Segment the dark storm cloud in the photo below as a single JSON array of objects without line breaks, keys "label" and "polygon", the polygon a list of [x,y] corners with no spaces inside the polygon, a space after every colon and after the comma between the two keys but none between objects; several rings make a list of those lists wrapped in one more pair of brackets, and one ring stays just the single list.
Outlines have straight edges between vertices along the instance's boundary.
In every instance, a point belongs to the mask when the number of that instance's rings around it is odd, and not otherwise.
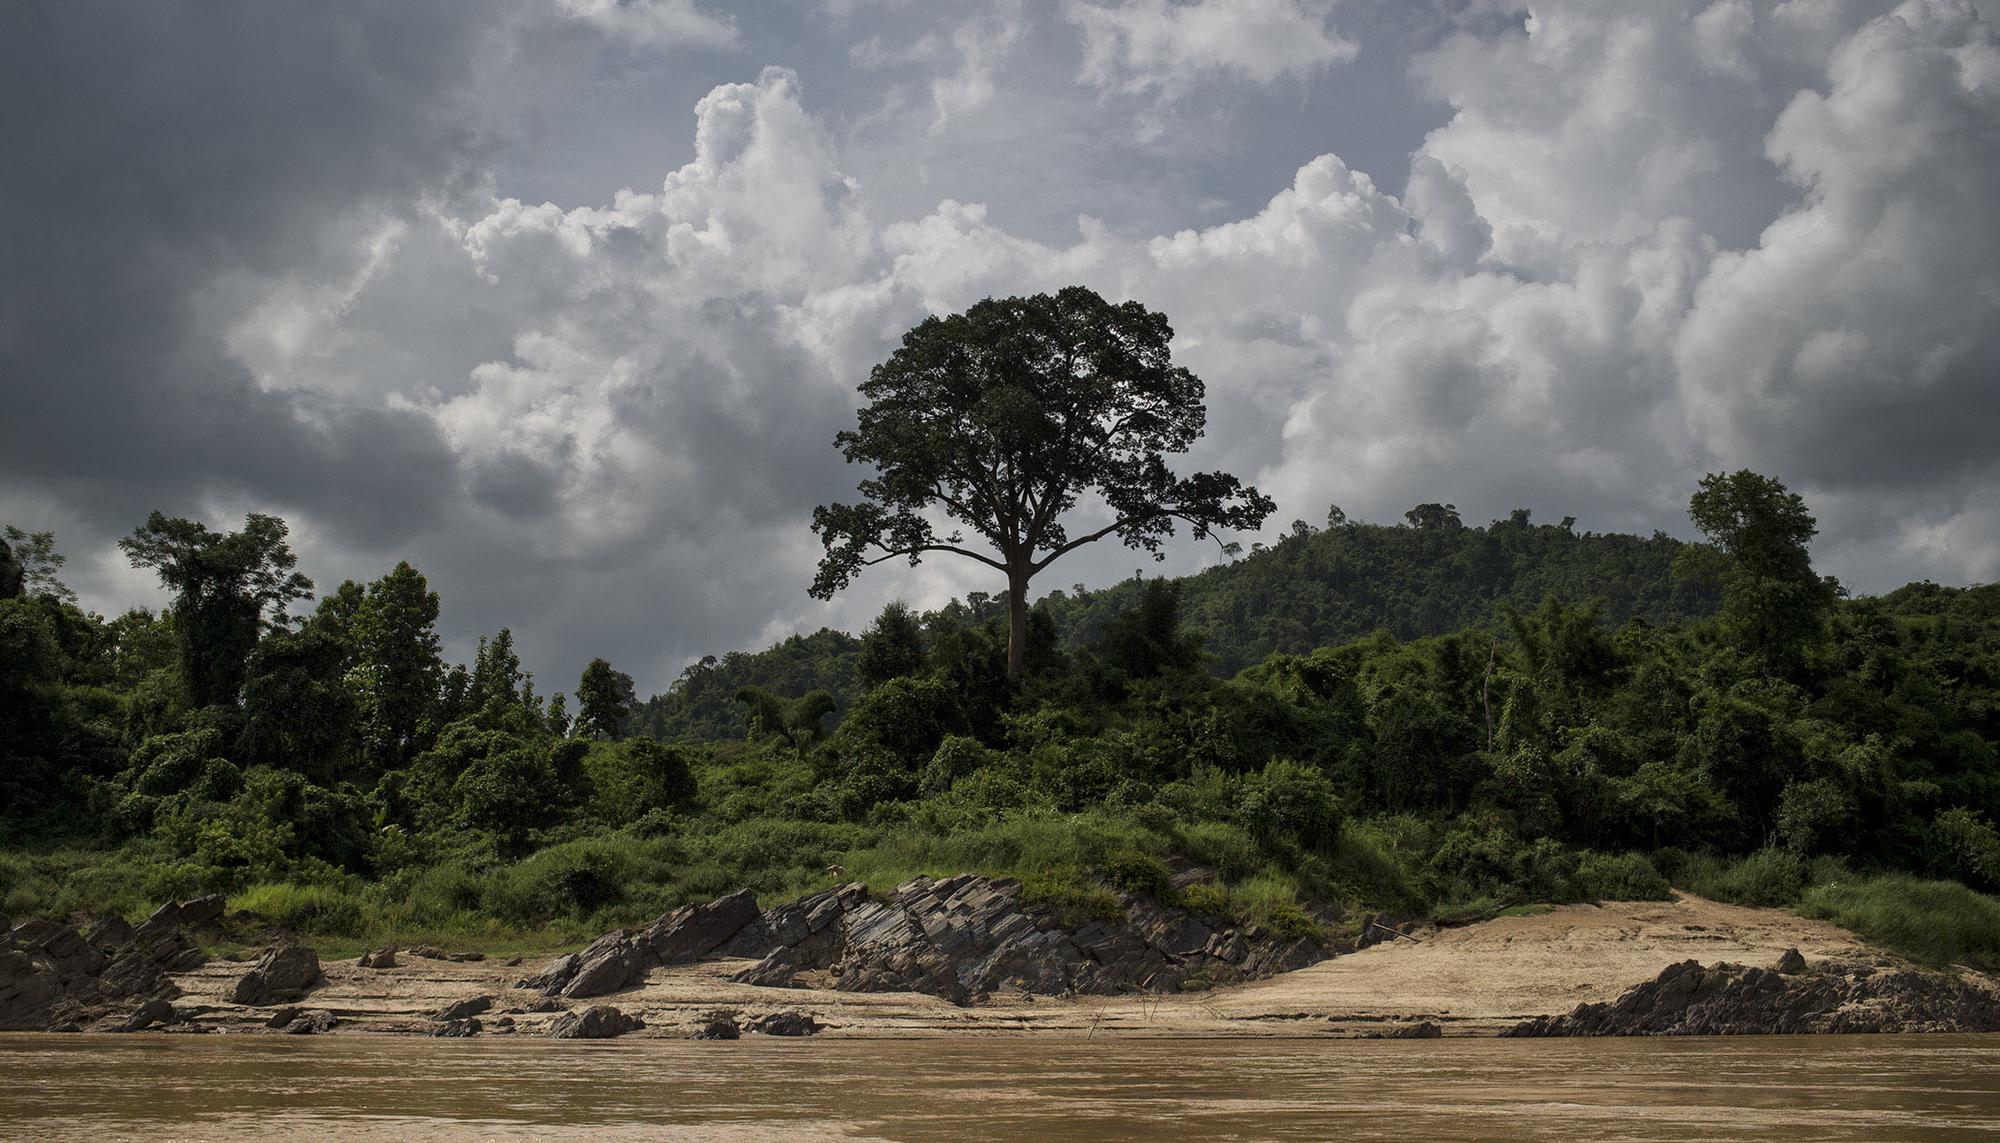
[{"label": "dark storm cloud", "polygon": [[394,538],[410,518],[386,519],[381,504],[389,478],[421,516],[448,481],[450,456],[427,421],[376,411],[303,406],[293,393],[263,390],[199,316],[204,294],[221,275],[307,268],[327,257],[319,240],[328,221],[359,210],[401,211],[414,197],[472,172],[488,144],[463,102],[473,65],[489,34],[481,5],[253,3],[38,3],[0,2],[0,134],[10,158],[0,169],[0,361],[9,409],[0,426],[0,471],[11,484],[83,483],[104,514],[92,522],[115,533],[151,506],[191,514],[207,492],[247,490],[367,541]]}]

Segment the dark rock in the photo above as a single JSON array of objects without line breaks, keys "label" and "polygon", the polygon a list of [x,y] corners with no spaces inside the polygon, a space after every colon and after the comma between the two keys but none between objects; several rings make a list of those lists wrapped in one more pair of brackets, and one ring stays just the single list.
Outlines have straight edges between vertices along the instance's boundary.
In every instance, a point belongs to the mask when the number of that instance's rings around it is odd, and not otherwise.
[{"label": "dark rock", "polygon": [[1517,1037],[1637,1035],[1814,1034],[1861,1032],[2000,1032],[2000,995],[1970,981],[1926,971],[1896,970],[1844,976],[1829,972],[1788,976],[1760,968],[1724,963],[1704,968],[1696,961],[1687,961],[1667,967],[1656,979],[1633,987],[1613,1002],[1580,1005],[1569,1014],[1528,1020],[1503,1034]]},{"label": "dark rock", "polygon": [[466,1038],[479,1034],[483,1029],[482,1022],[475,1017],[468,1017],[446,1020],[430,1033],[434,1038]]},{"label": "dark rock", "polygon": [[1132,990],[1171,991],[1190,981],[1231,981],[1305,966],[1324,958],[1325,952],[1312,940],[1287,941],[1261,930],[1214,929],[1189,913],[1133,895],[1121,895],[1119,916],[1066,927],[1049,907],[1021,901],[1018,881],[962,875],[943,879],[917,878],[899,887],[887,902],[869,901],[861,886],[846,887],[765,912],[759,927],[778,946],[732,978],[740,982],[770,986],[795,985],[802,971],[829,971],[837,988],[862,991],[918,991],[964,1004],[999,990],[1064,996],[1079,993],[1109,994]]},{"label": "dark rock", "polygon": [[447,1023],[462,1020],[488,1012],[493,1007],[493,998],[489,996],[478,996],[458,1001],[443,1007],[433,1015],[436,1020]]},{"label": "dark rock", "polygon": [[735,1040],[740,1038],[740,1031],[733,1020],[719,1018],[706,1021],[697,1027],[687,1038],[698,1040]]},{"label": "dark rock", "polygon": [[169,902],[162,905],[135,929],[134,934],[136,940],[153,943],[175,935],[181,926],[182,908],[178,903]]},{"label": "dark rock", "polygon": [[207,963],[209,957],[199,948],[188,948],[177,953],[162,963],[164,968],[173,973],[186,973],[199,969]]},{"label": "dark rock", "polygon": [[564,954],[551,961],[542,972],[525,978],[517,983],[516,987],[541,991],[552,995],[559,992],[575,975],[583,960],[578,954]]},{"label": "dark rock", "polygon": [[443,950],[434,946],[418,945],[408,950],[412,956],[428,959],[459,963],[484,961],[484,953],[472,952],[456,953]]},{"label": "dark rock", "polygon": [[671,965],[692,962],[722,946],[760,916],[754,894],[745,888],[703,905],[685,906],[658,917],[638,939],[658,965]]},{"label": "dark rock", "polygon": [[281,1006],[273,1011],[272,1015],[265,1021],[265,1027],[280,1030],[304,1014],[305,1009],[298,1006]]},{"label": "dark rock", "polygon": [[166,975],[162,968],[138,948],[129,946],[113,959],[96,978],[96,991],[105,1000],[156,998],[169,1000],[180,996],[180,991]]},{"label": "dark rock", "polygon": [[231,997],[236,1004],[260,1007],[298,1000],[324,980],[316,954],[312,949],[294,945],[283,945],[269,949],[248,973],[236,983]]},{"label": "dark rock", "polygon": [[142,1031],[158,1025],[170,1024],[178,1021],[178,1015],[172,1005],[165,1000],[148,1000],[123,1021],[113,1027],[112,1031],[125,1033]]},{"label": "dark rock", "polygon": [[0,1030],[14,1031],[37,1030],[48,1027],[56,1001],[65,994],[62,979],[44,957],[14,948],[0,951]]},{"label": "dark rock", "polygon": [[574,972],[560,985],[559,994],[567,998],[577,999],[601,996],[627,988],[642,980],[647,969],[649,957],[638,941],[623,933],[613,933],[601,938],[581,953]]},{"label": "dark rock", "polygon": [[397,950],[393,947],[387,947],[380,950],[372,951],[365,951],[357,961],[358,967],[377,969],[385,969],[396,967],[397,963],[396,956]]},{"label": "dark rock", "polygon": [[101,919],[90,927],[85,934],[85,941],[108,957],[136,940],[134,927],[121,917],[112,916]]},{"label": "dark rock", "polygon": [[209,894],[181,904],[179,922],[181,926],[194,929],[212,928],[223,917],[226,907],[226,899],[221,894]]},{"label": "dark rock", "polygon": [[1788,975],[1795,975],[1807,971],[1807,961],[1796,947],[1787,950],[1777,962],[1776,971],[1781,974]]},{"label": "dark rock", "polygon": [[808,1014],[794,1010],[787,1010],[752,1019],[745,1026],[745,1030],[753,1033],[775,1036],[808,1036],[816,1034],[826,1027]]},{"label": "dark rock", "polygon": [[643,1021],[609,1005],[598,1005],[565,1014],[554,1022],[548,1034],[552,1038],[579,1039],[600,1039],[613,1038],[645,1027]]},{"label": "dark rock", "polygon": [[1441,1027],[1434,1022],[1421,1021],[1415,1023],[1403,1024],[1370,1034],[1367,1038],[1372,1039],[1436,1039],[1442,1036]]},{"label": "dark rock", "polygon": [[524,962],[524,956],[517,954],[506,959],[500,962],[501,966],[512,967],[518,966]]},{"label": "dark rock", "polygon": [[321,1034],[331,1031],[338,1023],[337,1018],[331,1013],[323,1009],[305,1010],[283,1026],[281,1030],[286,1034],[297,1035],[308,1035]]}]

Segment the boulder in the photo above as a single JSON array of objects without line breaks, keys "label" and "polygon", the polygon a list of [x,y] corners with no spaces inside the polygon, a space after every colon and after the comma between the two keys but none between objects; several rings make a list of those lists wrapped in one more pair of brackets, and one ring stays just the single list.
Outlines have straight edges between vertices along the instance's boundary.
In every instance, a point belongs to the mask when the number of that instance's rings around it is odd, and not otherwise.
[{"label": "boulder", "polygon": [[648,957],[640,944],[625,933],[613,933],[601,938],[581,953],[574,972],[560,987],[559,994],[567,998],[578,999],[604,995],[624,989],[642,980],[647,969]]},{"label": "boulder", "polygon": [[1787,950],[1780,958],[1775,967],[1776,972],[1785,975],[1795,975],[1805,972],[1808,966],[1806,960],[1798,949],[1794,947]]},{"label": "boulder", "polygon": [[270,948],[234,986],[231,1000],[240,1005],[260,1007],[298,1000],[324,980],[316,953],[312,949],[294,945],[284,945]]},{"label": "boulder", "polygon": [[214,927],[222,918],[226,908],[226,898],[220,894],[210,894],[182,903],[179,907],[180,913],[179,924],[187,928],[202,929]]},{"label": "boulder", "polygon": [[308,1035],[321,1034],[331,1031],[338,1023],[337,1018],[331,1013],[323,1009],[311,1009],[301,1013],[282,1027],[282,1033],[294,1035]]},{"label": "boulder", "polygon": [[643,1020],[607,1005],[598,1005],[567,1013],[555,1021],[547,1035],[552,1038],[575,1039],[602,1039],[613,1038],[645,1027]]},{"label": "boulder", "polygon": [[156,1026],[178,1022],[178,1014],[171,1004],[163,1000],[148,1000],[129,1016],[110,1030],[125,1033],[142,1031]]},{"label": "boulder", "polygon": [[687,1038],[698,1040],[735,1040],[740,1038],[740,1030],[732,1020],[723,1018],[714,1018],[701,1023]]},{"label": "boulder", "polygon": [[431,1033],[434,1038],[466,1038],[479,1034],[483,1029],[482,1022],[475,1017],[469,1017],[447,1020],[438,1025]]},{"label": "boulder", "polygon": [[575,975],[583,960],[578,954],[564,954],[554,959],[539,973],[526,977],[516,984],[516,988],[533,989],[552,995],[558,993]]},{"label": "boulder", "polygon": [[374,969],[385,969],[396,967],[397,963],[396,956],[397,950],[393,947],[386,947],[380,950],[372,951],[365,951],[357,961],[358,967]]},{"label": "boulder", "polygon": [[99,920],[86,931],[84,940],[92,946],[108,956],[133,943],[136,938],[134,927],[121,917],[111,916]]},{"label": "boulder", "polygon": [[494,1002],[492,997],[482,995],[461,1000],[445,1006],[434,1014],[434,1019],[447,1023],[463,1020],[490,1011]]},{"label": "boulder", "polygon": [[776,1036],[808,1036],[816,1034],[826,1027],[807,1014],[796,1010],[786,1010],[751,1019],[745,1026],[745,1030],[758,1034]]}]

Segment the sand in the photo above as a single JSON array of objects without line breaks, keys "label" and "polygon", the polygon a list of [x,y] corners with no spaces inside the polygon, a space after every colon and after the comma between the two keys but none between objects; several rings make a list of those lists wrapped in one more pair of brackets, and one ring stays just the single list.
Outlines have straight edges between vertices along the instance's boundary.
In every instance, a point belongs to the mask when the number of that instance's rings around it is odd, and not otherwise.
[{"label": "sand", "polygon": [[[641,987],[568,1005],[610,1004],[647,1020],[642,1036],[683,1036],[714,1009],[735,1009],[747,1017],[789,1009],[806,1011],[828,1026],[824,1035],[859,1037],[1043,1033],[1134,1036],[1362,1036],[1423,1022],[1437,1023],[1444,1035],[1490,1035],[1529,1017],[1567,1012],[1579,1003],[1609,1000],[1679,960],[1770,965],[1795,946],[1811,961],[1829,958],[1897,962],[1837,926],[1780,911],[1728,905],[1680,894],[1673,901],[1561,906],[1548,912],[1413,934],[1308,968],[1254,983],[1165,997],[1036,997],[1002,994],[986,1005],[962,1008],[928,995],[756,987],[731,983],[726,977],[751,962],[727,960],[656,970]],[[353,960],[323,962],[327,982],[301,1004],[331,1011],[341,1022],[336,1032],[426,1033],[436,1025],[430,1014],[454,1001],[485,994],[496,999],[493,1011],[482,1017],[490,1034],[504,1014],[514,1022],[514,1035],[542,1033],[559,1013],[527,1011],[540,994],[513,986],[549,958],[532,958],[520,965],[430,960],[403,952],[392,969],[363,969]],[[248,965],[218,961],[176,979],[186,995],[175,1004],[201,1012],[197,1022],[223,1032],[259,1028],[267,1012],[230,1004],[229,990]]]}]

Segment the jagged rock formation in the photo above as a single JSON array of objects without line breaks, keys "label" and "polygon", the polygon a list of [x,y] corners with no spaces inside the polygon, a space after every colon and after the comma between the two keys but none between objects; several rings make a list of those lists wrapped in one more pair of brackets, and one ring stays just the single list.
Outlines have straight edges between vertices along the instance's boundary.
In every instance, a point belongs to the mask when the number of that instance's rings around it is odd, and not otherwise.
[{"label": "jagged rock formation", "polygon": [[280,945],[267,950],[248,973],[237,982],[231,995],[235,1003],[256,1008],[297,1000],[325,980],[316,953],[312,949],[294,945]]},{"label": "jagged rock formation", "polygon": [[2000,994],[1971,981],[1922,970],[1878,970],[1871,966],[1825,966],[1813,972],[1789,956],[1781,967],[1797,969],[1791,974],[1723,962],[1706,968],[1691,960],[1669,966],[1655,980],[1635,986],[1614,1002],[1581,1005],[1567,1015],[1542,1017],[1522,1023],[1503,1035],[1522,1037],[1632,1035],[1702,1035],[2000,1031]]},{"label": "jagged rock formation", "polygon": [[581,952],[559,958],[521,986],[572,999],[605,995],[638,984],[653,967],[717,956],[756,958],[759,962],[734,976],[739,982],[770,986],[803,986],[808,974],[824,974],[824,986],[852,991],[915,991],[966,1004],[1003,989],[1050,995],[1173,991],[1188,984],[1248,979],[1315,964],[1327,955],[1312,939],[1286,939],[1253,925],[1238,928],[1132,894],[1119,894],[1119,915],[1069,925],[1048,905],[1023,901],[1020,882],[969,874],[941,879],[919,877],[899,887],[887,902],[872,901],[862,884],[848,884],[761,912],[748,890],[663,915],[644,930],[608,933]]},{"label": "jagged rock formation", "polygon": [[0,1030],[37,1030],[79,1026],[129,1008],[135,1002],[170,1001],[181,994],[166,974],[200,967],[207,959],[185,931],[213,926],[222,916],[225,900],[218,895],[165,905],[136,927],[117,917],[105,918],[81,932],[73,926],[46,920],[28,921],[0,931]]}]

